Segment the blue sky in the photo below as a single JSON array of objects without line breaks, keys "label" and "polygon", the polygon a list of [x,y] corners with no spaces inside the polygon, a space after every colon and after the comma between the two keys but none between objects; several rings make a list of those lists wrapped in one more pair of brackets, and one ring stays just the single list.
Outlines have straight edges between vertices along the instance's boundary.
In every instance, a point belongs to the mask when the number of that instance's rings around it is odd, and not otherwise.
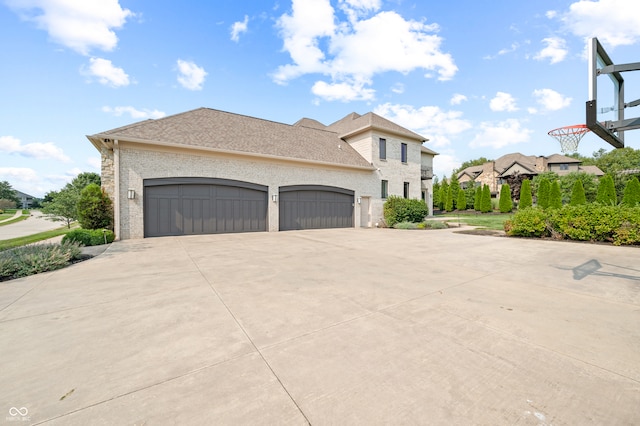
[{"label": "blue sky", "polygon": [[[158,118],[203,106],[290,124],[305,116],[329,124],[352,112],[375,112],[429,138],[428,147],[440,153],[434,161],[435,173],[440,177],[467,160],[481,157],[496,158],[511,151],[542,156],[560,152],[558,144],[546,133],[556,127],[584,123],[584,105],[588,98],[586,38],[597,36],[615,63],[640,62],[640,3],[636,0],[565,1],[465,1],[433,2],[398,0],[285,0],[245,2],[232,0],[174,2],[138,0],[0,0],[0,180],[8,180],[14,188],[38,196],[58,189],[80,172],[99,172],[99,154],[84,136],[150,118]],[[587,156],[601,148],[613,148],[590,133],[583,140],[578,152]],[[640,99],[640,72],[625,74],[627,100]],[[640,150],[640,130],[626,133],[626,145]],[[627,117],[640,116],[640,106],[626,110]]]}]

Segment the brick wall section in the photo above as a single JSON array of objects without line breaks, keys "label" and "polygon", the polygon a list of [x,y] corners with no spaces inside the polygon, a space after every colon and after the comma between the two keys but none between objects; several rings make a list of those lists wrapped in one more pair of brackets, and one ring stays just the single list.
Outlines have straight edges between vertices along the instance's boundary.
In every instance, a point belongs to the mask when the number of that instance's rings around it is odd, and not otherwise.
[{"label": "brick wall section", "polygon": [[[277,231],[279,220],[278,204],[271,201],[271,196],[278,193],[279,186],[312,184],[340,187],[355,191],[355,197],[379,197],[379,182],[374,171],[348,169],[257,158],[253,158],[196,151],[176,150],[147,150],[133,144],[128,144],[120,141],[120,211],[121,239],[140,238],[144,237],[143,218],[143,179],[170,177],[206,177],[231,179],[269,186],[268,203],[268,231]],[[355,226],[360,226],[361,213],[358,204],[354,202],[354,218]],[[381,203],[378,211],[372,209],[372,220],[376,222],[382,213]],[[127,199],[127,189],[134,189],[136,193],[135,199]],[[417,175],[419,180],[419,169]]]}]

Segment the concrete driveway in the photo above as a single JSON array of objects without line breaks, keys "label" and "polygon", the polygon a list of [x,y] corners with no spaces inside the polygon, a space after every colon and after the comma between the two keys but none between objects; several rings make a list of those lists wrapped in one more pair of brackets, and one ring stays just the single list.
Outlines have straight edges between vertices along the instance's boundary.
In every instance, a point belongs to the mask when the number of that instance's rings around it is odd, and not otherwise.
[{"label": "concrete driveway", "polygon": [[0,420],[69,425],[106,424],[480,424],[485,425],[640,424],[640,248],[636,248],[464,235],[447,230],[417,231],[346,229],[131,240],[113,243],[101,256],[59,271],[0,284]]}]

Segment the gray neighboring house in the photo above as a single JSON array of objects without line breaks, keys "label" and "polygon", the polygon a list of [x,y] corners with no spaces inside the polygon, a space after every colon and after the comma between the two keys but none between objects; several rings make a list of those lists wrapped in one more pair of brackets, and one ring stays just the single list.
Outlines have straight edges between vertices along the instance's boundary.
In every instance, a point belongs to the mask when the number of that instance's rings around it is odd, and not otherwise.
[{"label": "gray neighboring house", "polygon": [[423,146],[426,138],[371,112],[363,115],[352,113],[329,126],[305,117],[292,125],[206,108],[194,110],[155,120],[148,120],[87,136],[102,156],[102,185],[113,201],[116,238],[123,239],[175,235],[377,226],[383,219],[383,205],[389,194],[424,200],[432,214],[432,182],[433,158],[437,153]]},{"label": "gray neighboring house", "polygon": [[35,197],[17,190],[15,190],[15,192],[20,201],[19,206],[23,206],[17,208],[27,209],[31,208],[31,206],[35,198]]}]

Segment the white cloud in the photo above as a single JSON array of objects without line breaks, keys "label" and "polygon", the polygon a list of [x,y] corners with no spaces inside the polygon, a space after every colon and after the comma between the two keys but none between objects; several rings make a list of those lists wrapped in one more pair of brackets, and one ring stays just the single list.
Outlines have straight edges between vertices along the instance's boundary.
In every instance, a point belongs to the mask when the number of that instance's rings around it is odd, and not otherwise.
[{"label": "white cloud", "polygon": [[454,94],[450,101],[450,104],[453,105],[458,105],[468,100],[467,96],[466,96],[462,94]]},{"label": "white cloud", "polygon": [[405,92],[405,88],[404,84],[400,83],[396,83],[391,87],[391,91],[397,94],[401,94]]},{"label": "white cloud", "polygon": [[512,112],[518,110],[515,100],[511,94],[503,92],[497,92],[495,97],[490,101],[490,109],[497,112],[502,111],[508,111]]},{"label": "white cloud", "polygon": [[498,57],[515,51],[520,47],[519,43],[515,42],[510,45],[510,47],[501,49],[497,54],[493,55],[487,55],[482,58],[484,59],[494,59]]},{"label": "white cloud", "polygon": [[[552,111],[556,111],[567,107],[571,104],[572,98],[563,96],[563,95],[551,89],[546,88],[544,89],[536,89],[532,94],[538,104],[543,108],[542,112]],[[533,113],[540,112],[534,108]],[[533,112],[531,108],[529,112]]]},{"label": "white cloud", "polygon": [[36,143],[24,144],[17,138],[10,136],[0,136],[0,152],[5,152],[11,154],[15,154],[30,158],[45,160],[54,160],[64,162],[71,162],[70,158],[66,156],[61,148],[50,142],[46,143]]},{"label": "white cloud", "polygon": [[508,119],[501,122],[482,122],[479,127],[480,131],[468,145],[473,148],[482,147],[489,147],[497,149],[507,146],[529,141],[532,130],[524,128],[519,120],[515,119]]},{"label": "white cloud", "polygon": [[289,53],[292,63],[280,66],[272,77],[276,83],[283,84],[304,74],[322,74],[330,77],[332,81],[325,86],[354,82],[366,82],[370,85],[374,75],[391,71],[406,73],[416,70],[423,70],[426,78],[435,72],[440,80],[450,80],[458,70],[451,55],[441,51],[442,38],[435,34],[438,30],[437,24],[427,24],[422,21],[406,20],[394,11],[379,11],[380,1],[354,0],[340,1],[339,6],[349,18],[342,22],[328,0],[293,0],[292,12],[281,16],[277,24],[284,43],[284,50]]},{"label": "white cloud", "polygon": [[133,119],[144,119],[149,118],[156,119],[161,118],[166,116],[166,113],[156,109],[152,110],[146,109],[139,110],[131,106],[119,106],[113,107],[107,106],[103,106],[101,111],[112,114],[115,116],[121,116],[126,113],[130,115]]},{"label": "white cloud", "polygon": [[35,23],[38,28],[47,32],[52,41],[72,49],[81,54],[88,55],[91,49],[96,48],[106,51],[111,51],[116,47],[118,40],[114,30],[122,28],[128,18],[135,15],[129,10],[121,7],[118,0],[102,0],[98,1],[76,0],[7,0],[7,5],[17,13],[25,20]]},{"label": "white cloud", "polygon": [[101,84],[113,87],[119,87],[126,86],[130,84],[129,76],[124,71],[124,70],[113,65],[111,61],[103,58],[90,58],[89,70],[83,69],[83,73],[89,76],[96,77]]},{"label": "white cloud", "polygon": [[556,17],[558,13],[558,12],[554,10],[550,10],[546,12],[545,15],[547,18],[552,19]]},{"label": "white cloud", "polygon": [[450,151],[440,152],[438,156],[435,157],[433,164],[434,171],[434,176],[437,176],[439,181],[442,182],[443,177],[449,178],[453,170],[457,169],[463,163],[453,152],[449,150]]},{"label": "white cloud", "polygon": [[249,19],[247,15],[245,15],[244,20],[233,23],[232,27],[231,28],[231,40],[237,42],[239,41],[239,38],[240,34],[247,32]]},{"label": "white cloud", "polygon": [[451,144],[450,138],[456,136],[472,127],[470,122],[462,118],[462,112],[456,111],[444,111],[436,106],[423,106],[418,108],[408,105],[404,105],[385,103],[375,108],[373,112],[415,132],[429,139],[428,144],[431,147],[442,147]]},{"label": "white cloud", "polygon": [[606,48],[624,45],[632,45],[640,40],[640,4],[635,0],[607,0],[591,1],[581,0],[571,4],[568,12],[560,14],[560,18],[573,34],[584,38],[597,37]]},{"label": "white cloud", "polygon": [[325,100],[332,101],[339,101],[346,102],[358,100],[373,100],[375,92],[373,89],[363,87],[368,82],[358,82],[352,83],[348,82],[334,83],[327,83],[323,81],[317,81],[312,88],[312,93]]},{"label": "white cloud", "polygon": [[6,167],[0,167],[0,180],[5,180],[9,182],[13,189],[21,191],[37,197],[43,196],[48,187],[36,171],[30,168]]},{"label": "white cloud", "polygon": [[534,59],[539,60],[550,59],[550,63],[552,64],[560,62],[564,60],[568,53],[565,40],[561,38],[557,37],[550,37],[542,40],[542,42],[546,44],[546,47],[544,48],[534,56]]},{"label": "white cloud", "polygon": [[179,73],[177,79],[180,84],[185,88],[189,90],[202,90],[207,73],[204,68],[200,67],[193,62],[178,59],[177,64]]},{"label": "white cloud", "polygon": [[100,170],[101,170],[101,159],[98,157],[91,157],[87,158],[86,164],[95,169]]}]

